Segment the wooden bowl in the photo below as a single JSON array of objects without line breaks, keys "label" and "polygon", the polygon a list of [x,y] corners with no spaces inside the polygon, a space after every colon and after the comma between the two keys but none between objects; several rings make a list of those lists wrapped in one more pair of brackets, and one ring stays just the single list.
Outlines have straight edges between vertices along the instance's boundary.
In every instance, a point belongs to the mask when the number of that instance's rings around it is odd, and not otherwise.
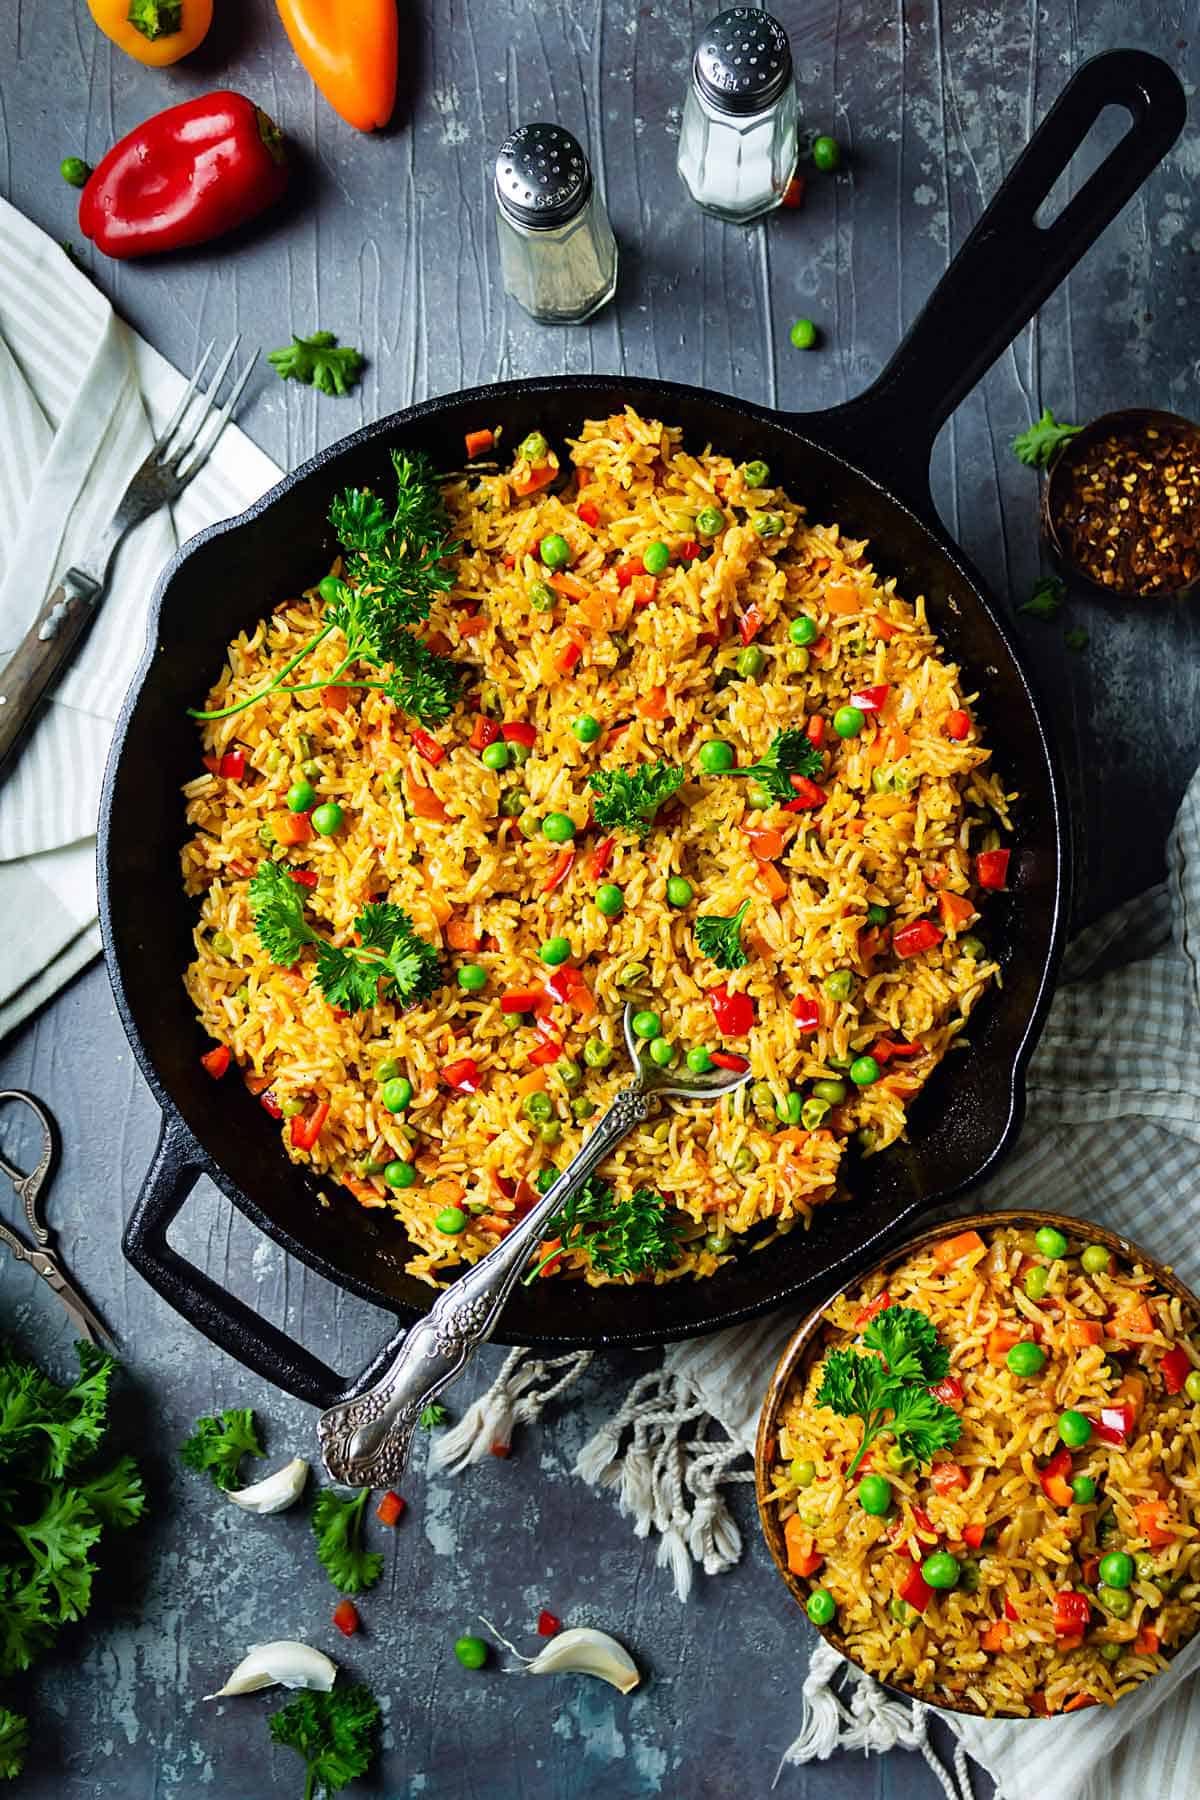
[{"label": "wooden bowl", "polygon": [[[773,1560],[792,1596],[803,1609],[809,1593],[809,1583],[789,1571],[783,1529],[775,1504],[769,1502],[771,1463],[767,1448],[777,1438],[784,1398],[795,1380],[806,1381],[812,1363],[824,1353],[825,1313],[834,1300],[862,1286],[872,1275],[886,1273],[949,1233],[976,1229],[987,1242],[997,1228],[1008,1226],[1024,1229],[1054,1226],[1071,1238],[1102,1244],[1125,1261],[1137,1262],[1152,1273],[1163,1288],[1186,1304],[1195,1320],[1200,1322],[1200,1301],[1171,1270],[1137,1244],[1093,1222],[1044,1210],[984,1212],[943,1221],[898,1245],[873,1266],[856,1274],[803,1321],[787,1344],[774,1371],[760,1415],[755,1454],[755,1483],[760,1523]],[[1033,1723],[1026,1715],[1002,1712],[986,1713],[973,1705],[934,1698],[910,1685],[863,1670],[891,1691],[940,1709],[978,1717],[1007,1718]],[[864,1668],[848,1647],[835,1622],[827,1627],[816,1627],[827,1641],[858,1668]],[[1185,1639],[1164,1654],[1173,1659],[1190,1639]]]}]

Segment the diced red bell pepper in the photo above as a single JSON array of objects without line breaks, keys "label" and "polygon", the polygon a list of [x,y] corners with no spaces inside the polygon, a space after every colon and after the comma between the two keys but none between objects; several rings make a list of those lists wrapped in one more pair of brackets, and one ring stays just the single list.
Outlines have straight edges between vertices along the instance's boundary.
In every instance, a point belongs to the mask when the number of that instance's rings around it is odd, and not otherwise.
[{"label": "diced red bell pepper", "polygon": [[268,1112],[269,1116],[278,1121],[283,1118],[282,1109],[274,1095],[273,1090],[269,1087],[259,1095],[260,1105]]},{"label": "diced red bell pepper", "polygon": [[817,809],[824,805],[826,798],[824,790],[810,778],[798,775],[791,775],[790,782],[796,797],[784,804],[783,810],[791,812]]},{"label": "diced red bell pepper", "polygon": [[1062,1590],[1055,1594],[1053,1610],[1053,1621],[1055,1633],[1060,1637],[1086,1633],[1091,1622],[1091,1606],[1087,1595],[1071,1590]]},{"label": "diced red bell pepper", "polygon": [[806,1032],[816,1031],[820,1024],[820,1010],[817,1002],[804,994],[797,994],[792,1001],[791,1008],[792,1015],[801,1031]]},{"label": "diced red bell pepper", "polygon": [[558,1060],[563,1054],[563,1045],[560,1041],[548,1042],[537,1044],[529,1053],[527,1059],[531,1066],[538,1067],[545,1066]]},{"label": "diced red bell pepper", "polygon": [[384,1494],[375,1510],[377,1518],[387,1527],[394,1527],[406,1509],[406,1503],[400,1495],[389,1489]]},{"label": "diced red bell pepper", "polygon": [[600,519],[599,510],[594,503],[587,501],[579,504],[576,508],[577,515],[585,524],[594,529],[599,525]]},{"label": "diced red bell pepper", "polygon": [[551,873],[541,889],[542,893],[550,893],[559,887],[566,878],[572,868],[576,852],[572,846],[564,846],[559,852]]},{"label": "diced red bell pepper", "polygon": [[956,1377],[948,1376],[929,1388],[930,1394],[942,1404],[954,1408],[961,1406],[964,1398],[962,1385]]},{"label": "diced red bell pepper", "polygon": [[445,1064],[441,1071],[441,1077],[445,1084],[459,1092],[472,1093],[477,1092],[480,1084],[480,1072],[476,1060],[470,1056]]},{"label": "diced red bell pepper", "polygon": [[[1179,1346],[1175,1346],[1163,1355],[1159,1365],[1164,1385],[1168,1394],[1175,1395],[1183,1390],[1187,1377],[1193,1366],[1186,1352]],[[207,1059],[203,1059],[207,1068]]]},{"label": "diced red bell pepper", "polygon": [[215,776],[219,775],[220,769],[220,758],[212,754],[205,754],[201,759],[204,768],[211,774]]},{"label": "diced red bell pepper", "polygon": [[1098,1418],[1088,1415],[1094,1431],[1101,1441],[1111,1445],[1122,1446],[1128,1441],[1134,1426],[1134,1410],[1132,1406],[1124,1404],[1102,1406]]},{"label": "diced red bell pepper", "polygon": [[616,573],[618,588],[622,590],[629,586],[639,572],[639,565],[635,562],[628,561],[617,566]]},{"label": "diced red bell pepper", "polygon": [[1010,1622],[1017,1622],[1019,1619],[1019,1612],[1006,1594],[1003,1604],[1005,1618]]},{"label": "diced red bell pepper", "polygon": [[414,726],[410,730],[410,736],[415,747],[421,756],[435,767],[445,756],[445,747],[422,729]]},{"label": "diced red bell pepper", "polygon": [[554,665],[558,673],[566,675],[572,671],[582,656],[582,646],[576,640],[568,640],[556,653]]},{"label": "diced red bell pepper", "polygon": [[471,460],[483,455],[495,446],[495,434],[491,428],[482,428],[465,433],[465,446],[467,459]]},{"label": "diced red bell pepper", "polygon": [[821,715],[815,714],[810,716],[805,727],[805,733],[812,745],[816,748],[820,748],[824,739],[826,724],[825,718]]},{"label": "diced red bell pepper", "polygon": [[1046,1496],[1055,1506],[1062,1507],[1070,1505],[1073,1497],[1068,1481],[1073,1465],[1071,1451],[1063,1445],[1049,1460],[1039,1473],[1039,1481]]},{"label": "diced red bell pepper", "polygon": [[344,1597],[333,1611],[332,1621],[341,1632],[348,1637],[352,1636],[359,1630],[361,1621],[356,1607],[350,1599]]},{"label": "diced red bell pepper", "polygon": [[907,1058],[919,1056],[924,1053],[924,1046],[919,1043],[911,1043],[899,1042],[885,1038],[879,1038],[871,1048],[871,1054],[880,1062],[884,1064],[894,1058]]},{"label": "diced red bell pepper", "polygon": [[689,562],[698,558],[701,552],[701,546],[697,541],[688,539],[681,544],[678,551],[678,556],[681,561]]},{"label": "diced red bell pepper", "polygon": [[589,858],[587,866],[588,879],[596,881],[607,869],[615,847],[616,840],[614,836],[610,836],[598,843]]},{"label": "diced red bell pepper", "polygon": [[987,889],[1002,889],[1006,886],[1008,869],[1011,852],[1005,849],[980,852],[976,858],[976,878],[980,886]]},{"label": "diced red bell pepper", "polygon": [[943,939],[944,933],[928,919],[922,918],[913,921],[897,930],[893,936],[893,948],[900,958],[905,959],[936,947]]},{"label": "diced red bell pepper", "polygon": [[645,573],[635,574],[632,581],[632,594],[634,607],[640,609],[652,603],[657,596],[658,582],[655,576]]},{"label": "diced red bell pepper", "polygon": [[562,965],[544,983],[544,992],[555,1004],[566,1004],[581,987],[586,985],[585,979],[578,969],[569,965]]},{"label": "diced red bell pepper", "polygon": [[977,1550],[981,1548],[986,1534],[986,1527],[981,1521],[967,1525],[963,1530],[963,1541],[971,1548]]},{"label": "diced red bell pepper", "polygon": [[854,1321],[854,1330],[862,1329],[875,1317],[891,1305],[891,1298],[889,1293],[885,1290],[861,1308]]},{"label": "diced red bell pepper", "polygon": [[954,1461],[933,1463],[930,1475],[931,1483],[935,1491],[940,1494],[952,1493],[966,1487],[968,1478],[964,1469]]},{"label": "diced red bell pepper", "polygon": [[330,1102],[322,1101],[308,1114],[294,1116],[290,1122],[290,1139],[292,1146],[308,1152],[315,1146],[330,1110]]},{"label": "diced red bell pepper", "polygon": [[753,1000],[743,993],[730,993],[725,983],[708,991],[708,997],[716,1025],[723,1035],[736,1037],[745,1036],[752,1029],[755,1022],[755,1008]]},{"label": "diced red bell pepper", "polygon": [[503,1013],[511,1015],[534,1011],[543,998],[544,990],[540,988],[507,990],[501,997],[501,1009]]},{"label": "diced red bell pepper", "polygon": [[221,777],[238,782],[243,780],[246,768],[245,752],[241,748],[222,754],[219,765],[219,773]]},{"label": "diced red bell pepper", "polygon": [[781,206],[790,210],[798,209],[803,204],[806,188],[806,182],[804,176],[796,175],[791,178],[780,202]]},{"label": "diced red bell pepper", "polygon": [[288,873],[293,882],[308,890],[315,889],[319,883],[319,877],[316,871],[301,869],[289,869]]},{"label": "diced red bell pepper", "polygon": [[522,721],[504,722],[500,729],[500,735],[506,743],[516,743],[528,748],[534,748],[538,736],[536,729],[532,724]]},{"label": "diced red bell pepper", "polygon": [[734,1053],[712,1050],[709,1054],[713,1065],[731,1072],[743,1073],[748,1069],[749,1064],[747,1059]]},{"label": "diced red bell pepper", "polygon": [[227,1045],[218,1045],[200,1057],[201,1062],[207,1073],[214,1079],[221,1079],[228,1071],[231,1061],[231,1052]]},{"label": "diced red bell pepper", "polygon": [[915,1563],[906,1573],[897,1590],[897,1596],[920,1613],[924,1612],[933,1596],[934,1591],[924,1579],[920,1566]]},{"label": "diced red bell pepper", "polygon": [[886,703],[890,690],[890,684],[870,686],[853,693],[850,698],[850,704],[862,712],[871,713],[880,711]]},{"label": "diced red bell pepper", "polygon": [[478,713],[475,718],[468,744],[472,750],[481,751],[500,738],[500,727],[483,713]]},{"label": "diced red bell pepper", "polygon": [[970,730],[970,717],[964,710],[956,709],[948,714],[944,723],[945,734],[953,741],[962,741],[966,739]]},{"label": "diced red bell pepper", "polygon": [[739,635],[743,645],[749,646],[761,630],[765,622],[764,615],[756,603],[751,603],[739,617],[738,622]]},{"label": "diced red bell pepper", "polygon": [[542,1637],[553,1637],[561,1631],[562,1625],[559,1618],[544,1608],[539,1614],[537,1624],[537,1634]]}]

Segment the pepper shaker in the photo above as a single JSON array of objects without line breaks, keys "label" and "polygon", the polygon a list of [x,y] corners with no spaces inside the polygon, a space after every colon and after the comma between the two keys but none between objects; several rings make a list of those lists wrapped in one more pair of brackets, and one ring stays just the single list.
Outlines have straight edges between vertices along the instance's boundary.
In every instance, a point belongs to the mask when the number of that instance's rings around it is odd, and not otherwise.
[{"label": "pepper shaker", "polygon": [[781,24],[769,14],[751,7],[736,7],[715,17],[704,30],[697,45],[682,119],[677,168],[695,203],[719,217],[737,224],[750,221],[780,205],[797,161],[797,107],[790,42]]},{"label": "pepper shaker", "polygon": [[585,321],[613,296],[617,279],[618,251],[603,200],[596,190],[585,153],[571,133],[555,123],[534,123],[516,128],[501,146],[495,166],[495,190],[501,267],[504,289],[536,320],[553,324]]}]

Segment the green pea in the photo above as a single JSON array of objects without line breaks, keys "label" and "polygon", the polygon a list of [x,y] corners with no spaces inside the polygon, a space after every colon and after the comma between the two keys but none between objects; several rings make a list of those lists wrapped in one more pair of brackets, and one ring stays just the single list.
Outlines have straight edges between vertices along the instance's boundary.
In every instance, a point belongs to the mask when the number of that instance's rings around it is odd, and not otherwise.
[{"label": "green pea", "polygon": [[693,886],[686,878],[679,876],[672,876],[667,883],[666,893],[668,902],[671,906],[678,909],[688,906],[692,901],[694,894]]},{"label": "green pea", "polygon": [[888,1466],[898,1473],[905,1473],[915,1467],[915,1458],[906,1452],[898,1444],[893,1444],[888,1448],[886,1459]]},{"label": "green pea", "polygon": [[847,1091],[845,1083],[839,1080],[831,1079],[824,1079],[814,1082],[812,1090],[813,1096],[818,1099],[826,1102],[831,1106],[838,1105],[845,1101]]},{"label": "green pea", "polygon": [[792,620],[789,626],[788,634],[792,644],[803,647],[813,644],[819,636],[818,624],[808,615],[802,614]]},{"label": "green pea", "polygon": [[828,135],[820,135],[813,141],[811,154],[815,166],[823,172],[834,172],[841,164],[841,149],[836,139]]},{"label": "green pea", "polygon": [[725,516],[719,508],[710,505],[701,509],[695,520],[696,528],[701,537],[710,538],[719,534],[725,526]]},{"label": "green pea", "polygon": [[380,1094],[380,1098],[385,1109],[393,1113],[405,1110],[410,1103],[413,1096],[413,1089],[411,1081],[404,1077],[391,1077],[384,1082]]},{"label": "green pea", "polygon": [[1053,1259],[1062,1258],[1067,1254],[1068,1240],[1061,1231],[1051,1226],[1043,1226],[1035,1233],[1035,1242],[1038,1249],[1042,1254]]},{"label": "green pea", "polygon": [[381,1061],[374,1072],[374,1079],[381,1084],[392,1080],[399,1076],[401,1068],[399,1060],[394,1057],[389,1057]]},{"label": "green pea", "polygon": [[816,1467],[814,1462],[810,1460],[793,1459],[789,1464],[788,1472],[789,1478],[794,1486],[800,1489],[806,1489],[812,1485],[816,1477]]},{"label": "green pea", "polygon": [[979,1564],[972,1559],[965,1559],[961,1562],[958,1586],[961,1590],[969,1594],[977,1593],[981,1585],[981,1572]]},{"label": "green pea", "polygon": [[743,1145],[738,1148],[732,1160],[732,1168],[736,1174],[746,1174],[756,1166],[756,1158],[754,1152],[747,1146]]},{"label": "green pea", "polygon": [[675,1046],[662,1037],[652,1040],[649,1046],[649,1054],[654,1063],[660,1067],[669,1067],[676,1059],[678,1053]]},{"label": "green pea", "polygon": [[510,788],[501,795],[499,809],[502,816],[513,818],[519,817],[525,810],[529,803],[529,797],[525,790],[518,788]]},{"label": "green pea", "polygon": [[65,182],[75,188],[82,189],[90,178],[93,171],[91,165],[77,156],[67,156],[60,164],[60,175]]},{"label": "green pea", "polygon": [[1097,1600],[1112,1617],[1122,1619],[1131,1615],[1134,1605],[1134,1596],[1126,1590],[1104,1582],[1097,1588]]},{"label": "green pea", "polygon": [[475,1670],[482,1668],[488,1659],[488,1644],[476,1635],[462,1635],[455,1640],[454,1653],[461,1665],[468,1669]]},{"label": "green pea", "polygon": [[1152,1555],[1143,1552],[1135,1556],[1135,1571],[1138,1579],[1156,1584],[1160,1573],[1157,1561]]},{"label": "green pea", "polygon": [[464,965],[457,970],[457,982],[460,988],[469,993],[479,993],[487,986],[488,976],[486,969],[478,965]]},{"label": "green pea", "polygon": [[768,512],[756,512],[752,517],[752,526],[758,536],[764,539],[775,536],[782,532],[784,523],[782,516],[778,513]]},{"label": "green pea", "polygon": [[828,1055],[825,1060],[828,1066],[840,1073],[848,1073],[854,1058],[848,1055]]},{"label": "green pea", "polygon": [[831,972],[823,981],[823,989],[830,998],[841,1001],[848,999],[854,990],[854,975],[850,969],[839,969]]},{"label": "green pea", "polygon": [[789,647],[785,656],[785,664],[789,671],[803,673],[808,671],[811,660],[810,652],[806,648],[800,647]]},{"label": "green pea", "polygon": [[544,941],[540,951],[540,958],[546,966],[556,967],[566,962],[572,956],[572,947],[570,941],[564,936],[556,936]]},{"label": "green pea", "polygon": [[1080,1505],[1091,1505],[1095,1500],[1098,1487],[1092,1478],[1084,1476],[1078,1476],[1071,1483],[1071,1490],[1074,1503]]},{"label": "green pea", "polygon": [[582,744],[587,745],[595,742],[601,733],[601,725],[591,714],[583,714],[573,722],[572,729],[578,741]]},{"label": "green pea", "polygon": [[1022,1341],[1012,1346],[1008,1351],[1006,1357],[1006,1365],[1013,1374],[1020,1378],[1030,1378],[1040,1374],[1046,1362],[1046,1353],[1039,1345],[1031,1341]]},{"label": "green pea", "polygon": [[273,825],[267,820],[258,828],[257,839],[263,848],[270,849],[277,844],[277,835]]},{"label": "green pea", "polygon": [[546,1146],[552,1146],[560,1140],[562,1128],[558,1120],[554,1119],[544,1122],[539,1127],[538,1134],[539,1142]]},{"label": "green pea", "polygon": [[690,540],[696,528],[696,522],[695,517],[692,513],[681,510],[674,510],[668,514],[668,523],[672,531]]},{"label": "green pea", "polygon": [[1027,1271],[1024,1280],[1024,1290],[1028,1298],[1035,1302],[1040,1301],[1046,1293],[1049,1282],[1049,1270],[1043,1265],[1036,1265]]},{"label": "green pea", "polygon": [[766,663],[765,653],[757,645],[748,645],[739,652],[735,664],[738,675],[744,678],[753,678],[761,673]]},{"label": "green pea", "polygon": [[801,1116],[801,1124],[807,1131],[814,1131],[819,1128],[830,1110],[829,1103],[818,1098],[811,1098],[803,1104]]},{"label": "green pea", "polygon": [[1200,1370],[1193,1369],[1186,1377],[1184,1385],[1185,1395],[1194,1402],[1200,1402]]},{"label": "green pea", "polygon": [[553,1104],[550,1098],[544,1091],[536,1090],[525,1097],[522,1109],[526,1118],[532,1122],[540,1124],[550,1119],[553,1113]]},{"label": "green pea", "polygon": [[528,840],[533,840],[541,835],[542,824],[534,811],[528,810],[519,815],[517,822],[518,828],[524,838]]},{"label": "green pea", "polygon": [[316,790],[308,780],[303,780],[291,785],[286,796],[286,805],[292,813],[303,813],[313,806],[316,798]]},{"label": "green pea", "polygon": [[744,465],[743,476],[745,486],[754,489],[765,485],[769,478],[769,466],[764,461],[754,460]]},{"label": "green pea", "polygon": [[659,575],[666,571],[670,562],[670,552],[668,546],[660,541],[654,541],[647,546],[642,555],[642,564],[646,574]]},{"label": "green pea", "polygon": [[569,1103],[573,1119],[577,1122],[583,1122],[595,1114],[597,1109],[596,1104],[585,1096],[577,1096]]},{"label": "green pea", "polygon": [[866,723],[866,715],[858,708],[852,705],[844,705],[834,713],[833,724],[836,734],[843,739],[854,739],[861,733]]},{"label": "green pea", "polygon": [[960,1566],[958,1560],[948,1552],[935,1552],[925,1558],[922,1564],[922,1574],[927,1584],[934,1589],[948,1590],[956,1587],[960,1574]]},{"label": "green pea", "polygon": [[624,989],[636,987],[646,979],[648,972],[646,965],[634,962],[625,966],[618,977],[618,986]]},{"label": "green pea", "polygon": [[223,931],[218,931],[213,934],[211,942],[213,950],[221,957],[227,958],[232,954],[234,946],[231,937]]},{"label": "green pea", "polygon": [[583,1080],[583,1072],[579,1064],[568,1058],[562,1058],[555,1063],[555,1070],[565,1087],[569,1090],[579,1087]]},{"label": "green pea", "polygon": [[650,1041],[658,1037],[661,1032],[661,1022],[657,1013],[651,1010],[643,1010],[634,1014],[631,1022],[633,1033],[638,1037],[646,1041]]},{"label": "green pea", "polygon": [[613,1053],[609,1044],[603,1038],[596,1037],[587,1039],[583,1048],[583,1058],[588,1067],[595,1069],[603,1069],[611,1062]]},{"label": "green pea", "polygon": [[527,596],[531,607],[535,612],[544,613],[554,610],[557,598],[554,590],[544,581],[536,580],[529,585]]},{"label": "green pea", "polygon": [[542,833],[548,841],[561,844],[571,841],[575,834],[575,825],[569,816],[561,812],[551,812],[544,817],[542,824]]},{"label": "green pea", "polygon": [[784,1105],[776,1107],[776,1113],[781,1122],[790,1126],[799,1125],[801,1119],[803,1106],[803,1097],[792,1089],[785,1097]]},{"label": "green pea", "polygon": [[708,1233],[704,1240],[704,1248],[710,1253],[716,1255],[724,1255],[730,1253],[733,1247],[733,1240],[730,1233]]},{"label": "green pea", "polygon": [[867,1474],[860,1483],[857,1492],[858,1501],[863,1510],[872,1516],[882,1516],[888,1512],[892,1504],[893,1492],[891,1485],[884,1477],[874,1474]]},{"label": "green pea", "polygon": [[1090,1274],[1106,1272],[1110,1269],[1112,1261],[1111,1253],[1103,1245],[1091,1244],[1083,1249],[1080,1260],[1083,1270]]},{"label": "green pea", "polygon": [[546,437],[539,430],[528,434],[519,444],[517,454],[519,459],[535,464],[540,463],[547,457],[549,447]]},{"label": "green pea", "polygon": [[876,928],[881,927],[887,923],[890,915],[890,909],[886,906],[876,903],[871,903],[868,907],[866,915],[866,922],[869,927]]},{"label": "green pea", "polygon": [[314,809],[311,815],[311,820],[314,830],[322,836],[332,836],[340,829],[344,821],[344,813],[342,808],[337,802],[328,802]]},{"label": "green pea", "polygon": [[888,1602],[888,1611],[893,1620],[903,1626],[907,1626],[917,1615],[914,1608],[908,1603],[897,1596],[893,1596]]},{"label": "green pea", "polygon": [[540,1170],[534,1178],[533,1185],[540,1194],[546,1194],[558,1179],[558,1171],[552,1165]]},{"label": "green pea", "polygon": [[1114,1663],[1119,1660],[1123,1653],[1123,1646],[1118,1642],[1106,1642],[1100,1645],[1100,1657],[1108,1663]]},{"label": "green pea", "polygon": [[877,1139],[877,1132],[872,1127],[860,1127],[854,1135],[859,1148],[866,1153],[874,1150]]},{"label": "green pea", "polygon": [[713,1067],[711,1056],[707,1048],[703,1046],[695,1046],[688,1050],[686,1057],[687,1066],[693,1073],[700,1074],[709,1072]]},{"label": "green pea", "polygon": [[296,1118],[306,1111],[307,1103],[303,1098],[296,1097],[283,1100],[280,1109],[285,1119]]},{"label": "green pea", "polygon": [[529,761],[532,754],[532,747],[526,744],[517,742],[513,742],[508,745],[510,760],[510,765],[514,768],[521,768]]},{"label": "green pea", "polygon": [[750,809],[760,811],[769,809],[774,803],[774,797],[769,790],[759,781],[752,779],[745,783],[744,792],[747,805]]},{"label": "green pea", "polygon": [[597,891],[595,898],[598,910],[605,918],[618,918],[624,910],[624,897],[621,888],[615,884],[605,882]]},{"label": "green pea", "polygon": [[958,941],[958,950],[963,957],[972,962],[983,960],[986,954],[986,950],[983,940],[974,934],[970,934]]},{"label": "green pea", "polygon": [[388,1163],[383,1172],[385,1183],[389,1186],[399,1190],[408,1189],[415,1184],[417,1173],[415,1167],[411,1162],[397,1159]]},{"label": "green pea", "polygon": [[849,1072],[851,1080],[857,1087],[868,1087],[879,1081],[882,1071],[876,1058],[868,1054],[855,1058],[851,1065]]},{"label": "green pea", "polygon": [[749,1097],[754,1108],[761,1112],[773,1112],[775,1105],[774,1091],[766,1081],[756,1081],[750,1086]]},{"label": "green pea", "polygon": [[819,1627],[830,1624],[835,1617],[837,1609],[835,1600],[829,1590],[821,1587],[812,1590],[806,1602],[806,1613],[812,1623]]},{"label": "green pea", "polygon": [[815,325],[810,319],[803,318],[797,320],[792,326],[790,332],[790,340],[794,348],[805,350],[813,348],[817,340],[817,333]]},{"label": "green pea", "polygon": [[709,775],[719,775],[731,769],[735,762],[735,753],[729,744],[721,740],[710,740],[701,746],[698,755],[698,762],[702,773]]},{"label": "green pea", "polygon": [[317,758],[306,758],[301,764],[301,773],[310,780],[314,780],[321,774],[321,764]]},{"label": "green pea", "polygon": [[1127,1589],[1134,1579],[1135,1569],[1134,1559],[1129,1554],[1119,1551],[1110,1552],[1099,1560],[1099,1574],[1101,1582],[1114,1589]]},{"label": "green pea", "polygon": [[492,742],[483,749],[481,756],[481,760],[484,766],[493,771],[499,772],[507,768],[510,760],[509,745],[501,740]]},{"label": "green pea", "polygon": [[1061,1414],[1058,1423],[1058,1432],[1063,1444],[1072,1449],[1081,1448],[1089,1442],[1092,1434],[1092,1427],[1088,1419],[1077,1410],[1069,1409]]},{"label": "green pea", "polygon": [[561,534],[551,533],[541,540],[539,548],[540,559],[545,567],[555,570],[566,567],[571,562],[571,552],[569,544]]},{"label": "green pea", "polygon": [[452,1206],[442,1210],[435,1218],[434,1223],[436,1229],[446,1235],[457,1235],[465,1229],[468,1222],[468,1215],[460,1207]]}]

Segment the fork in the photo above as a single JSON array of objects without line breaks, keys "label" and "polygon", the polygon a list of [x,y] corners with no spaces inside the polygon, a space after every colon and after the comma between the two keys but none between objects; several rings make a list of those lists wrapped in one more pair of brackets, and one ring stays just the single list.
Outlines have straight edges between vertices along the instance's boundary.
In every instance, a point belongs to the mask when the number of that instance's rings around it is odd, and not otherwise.
[{"label": "fork", "polygon": [[[72,658],[95,617],[106,591],[113,555],[126,534],[159,508],[174,501],[206,463],[245,388],[258,354],[253,355],[236,378],[228,398],[213,417],[214,404],[241,342],[239,333],[226,349],[205,392],[199,385],[216,342],[208,344],[172,416],[129,483],[108,525],[83,558],[68,568],[0,675],[0,783],[11,773],[24,740],[38,716],[45,697]],[[187,421],[195,400],[199,404],[193,420]]]}]

